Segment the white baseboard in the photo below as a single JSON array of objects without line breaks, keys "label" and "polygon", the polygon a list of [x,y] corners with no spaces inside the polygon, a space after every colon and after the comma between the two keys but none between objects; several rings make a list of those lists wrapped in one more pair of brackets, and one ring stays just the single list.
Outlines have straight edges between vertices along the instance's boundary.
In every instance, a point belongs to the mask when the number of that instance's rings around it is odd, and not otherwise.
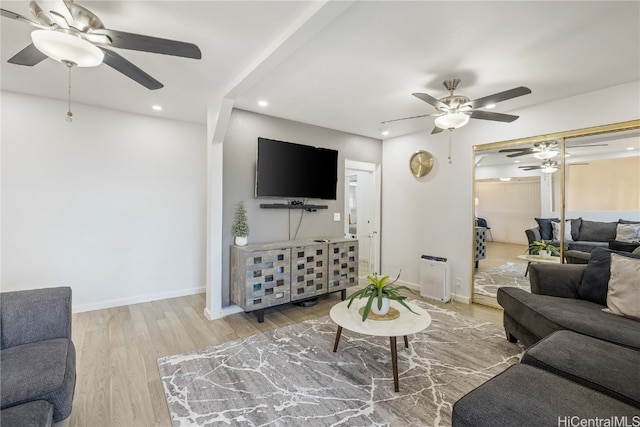
[{"label": "white baseboard", "polygon": [[232,305],[230,306],[224,307],[218,310],[211,311],[205,308],[204,313],[205,317],[209,320],[213,320],[218,319],[234,314],[239,313],[244,311],[242,308],[236,305]]},{"label": "white baseboard", "polygon": [[159,300],[179,297],[197,294],[205,293],[206,289],[205,287],[198,287],[166,292],[142,295],[131,297],[115,299],[93,303],[73,305],[72,309],[73,313],[77,313],[96,310],[142,303]]}]

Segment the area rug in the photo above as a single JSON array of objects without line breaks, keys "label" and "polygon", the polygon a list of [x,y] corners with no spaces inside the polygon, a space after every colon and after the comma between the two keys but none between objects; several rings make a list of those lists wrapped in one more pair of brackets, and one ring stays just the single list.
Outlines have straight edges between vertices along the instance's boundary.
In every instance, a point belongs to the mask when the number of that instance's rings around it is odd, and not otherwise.
[{"label": "area rug", "polygon": [[327,316],[201,350],[157,359],[173,426],[210,425],[282,426],[446,426],[451,424],[452,405],[466,393],[518,361],[521,355],[521,347],[506,341],[502,327],[480,321],[418,301],[414,303],[428,310],[432,318],[431,326],[423,332],[409,337],[409,349],[404,347],[402,339],[398,340],[399,392],[394,393],[389,339],[360,335],[343,330],[338,352],[332,352],[337,327]]},{"label": "area rug", "polygon": [[474,281],[475,285],[473,293],[496,298],[498,288],[506,286],[519,288],[530,292],[530,283],[528,277],[524,277],[528,265],[524,263],[513,263],[509,262],[485,272],[476,273]]}]

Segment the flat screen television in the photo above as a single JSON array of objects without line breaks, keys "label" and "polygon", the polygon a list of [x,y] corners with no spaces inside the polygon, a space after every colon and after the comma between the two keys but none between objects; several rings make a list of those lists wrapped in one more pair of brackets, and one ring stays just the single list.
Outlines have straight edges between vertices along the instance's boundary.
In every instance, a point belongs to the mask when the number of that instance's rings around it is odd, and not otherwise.
[{"label": "flat screen television", "polygon": [[338,172],[338,151],[333,150],[258,137],[256,184],[255,193],[257,197],[286,198],[302,198],[336,200],[336,195]]}]

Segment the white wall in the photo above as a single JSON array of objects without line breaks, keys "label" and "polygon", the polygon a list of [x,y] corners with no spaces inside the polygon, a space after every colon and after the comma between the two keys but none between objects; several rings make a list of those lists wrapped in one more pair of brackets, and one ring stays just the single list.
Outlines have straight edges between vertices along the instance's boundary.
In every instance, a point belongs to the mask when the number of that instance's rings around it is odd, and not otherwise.
[{"label": "white wall", "polygon": [[[452,284],[460,277],[461,287],[456,293],[461,300],[469,300],[471,293],[472,259],[472,231],[474,210],[472,198],[472,181],[473,145],[482,144],[636,119],[640,118],[640,80],[630,83],[520,110],[514,113],[521,115],[518,120],[510,124],[473,120],[466,127],[453,131],[453,164],[447,164],[448,131],[433,136],[427,131],[383,141],[382,273],[396,266],[402,266],[402,281],[415,284],[419,282],[419,257],[423,254],[447,257],[450,262]],[[435,157],[434,171],[422,179],[414,179],[407,168],[410,154],[420,149],[430,151]]]},{"label": "white wall", "polygon": [[74,311],[83,311],[205,291],[206,127],[198,125],[124,113],[82,105],[73,105],[74,123],[65,123],[66,103],[53,100],[2,92],[2,162],[1,285],[3,291],[66,285],[73,287]]}]

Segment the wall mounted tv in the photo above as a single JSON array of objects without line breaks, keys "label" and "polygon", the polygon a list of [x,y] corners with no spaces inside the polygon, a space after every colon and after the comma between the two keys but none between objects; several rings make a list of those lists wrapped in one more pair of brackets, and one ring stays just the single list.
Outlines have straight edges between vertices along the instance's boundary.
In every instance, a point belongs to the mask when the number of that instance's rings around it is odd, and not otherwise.
[{"label": "wall mounted tv", "polygon": [[338,151],[334,150],[280,141],[258,137],[256,184],[256,197],[286,198],[302,198],[336,200],[336,192],[338,176]]}]

